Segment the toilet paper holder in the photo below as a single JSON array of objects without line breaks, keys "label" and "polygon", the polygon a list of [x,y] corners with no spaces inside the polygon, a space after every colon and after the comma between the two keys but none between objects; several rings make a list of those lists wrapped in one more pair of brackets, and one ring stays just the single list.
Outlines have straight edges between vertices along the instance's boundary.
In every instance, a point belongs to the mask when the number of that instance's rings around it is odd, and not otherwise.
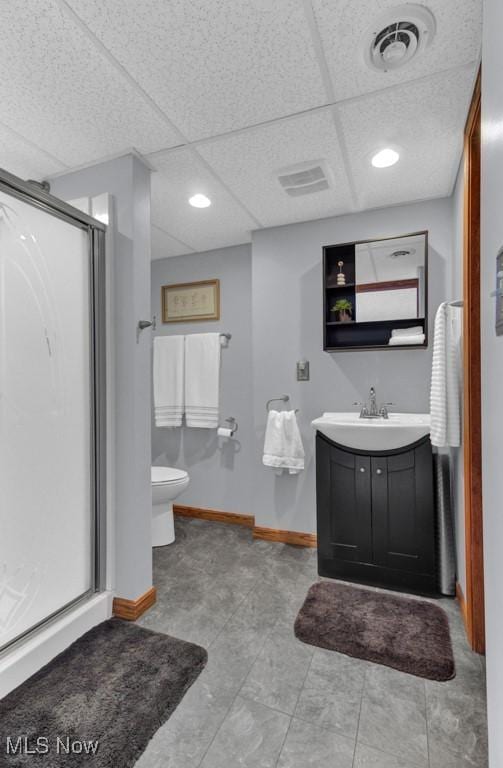
[{"label": "toilet paper holder", "polygon": [[[236,432],[237,432],[238,428],[238,421],[232,416],[225,419],[226,427],[218,427],[217,433],[219,436],[228,437],[233,437]],[[226,430],[222,435],[220,430]],[[226,434],[228,430],[230,430],[230,434]]]}]

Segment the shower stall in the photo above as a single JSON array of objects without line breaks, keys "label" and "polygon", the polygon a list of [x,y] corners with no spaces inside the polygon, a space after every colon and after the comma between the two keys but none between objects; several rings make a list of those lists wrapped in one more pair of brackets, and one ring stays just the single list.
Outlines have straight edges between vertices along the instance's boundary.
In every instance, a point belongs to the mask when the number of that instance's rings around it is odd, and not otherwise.
[{"label": "shower stall", "polygon": [[31,184],[0,170],[0,673],[2,660],[25,643],[34,643],[36,636],[83,607],[105,588],[106,477],[105,410],[105,225]]}]

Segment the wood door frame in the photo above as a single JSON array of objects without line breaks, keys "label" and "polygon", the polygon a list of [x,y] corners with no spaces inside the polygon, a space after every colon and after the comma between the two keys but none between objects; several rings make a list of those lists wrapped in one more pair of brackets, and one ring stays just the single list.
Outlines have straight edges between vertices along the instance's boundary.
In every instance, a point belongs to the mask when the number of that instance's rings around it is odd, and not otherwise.
[{"label": "wood door frame", "polygon": [[465,128],[464,139],[464,221],[463,244],[463,367],[464,387],[463,410],[464,502],[465,512],[466,595],[461,600],[469,643],[476,652],[483,653],[485,648],[482,491],[481,408],[481,351],[480,328],[480,209],[481,163],[480,141],[481,127],[481,75],[479,71]]}]

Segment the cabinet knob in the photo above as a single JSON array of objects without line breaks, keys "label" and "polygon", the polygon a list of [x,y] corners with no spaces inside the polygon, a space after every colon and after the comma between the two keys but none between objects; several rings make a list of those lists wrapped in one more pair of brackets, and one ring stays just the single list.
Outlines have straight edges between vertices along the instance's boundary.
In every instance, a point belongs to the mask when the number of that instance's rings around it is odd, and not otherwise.
[{"label": "cabinet knob", "polygon": [[364,467],[360,467],[360,472],[364,473],[365,472],[365,468]]},{"label": "cabinet knob", "polygon": [[377,475],[381,475],[383,471],[381,470],[383,469],[377,469],[376,472]]}]

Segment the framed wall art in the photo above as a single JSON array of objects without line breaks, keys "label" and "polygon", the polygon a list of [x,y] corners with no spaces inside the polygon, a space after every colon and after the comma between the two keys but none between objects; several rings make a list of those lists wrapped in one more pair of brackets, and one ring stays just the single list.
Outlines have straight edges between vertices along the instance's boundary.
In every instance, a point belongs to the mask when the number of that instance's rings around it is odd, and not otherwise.
[{"label": "framed wall art", "polygon": [[197,282],[176,284],[162,286],[161,291],[162,317],[163,323],[197,321],[220,320],[220,281],[216,279]]}]

